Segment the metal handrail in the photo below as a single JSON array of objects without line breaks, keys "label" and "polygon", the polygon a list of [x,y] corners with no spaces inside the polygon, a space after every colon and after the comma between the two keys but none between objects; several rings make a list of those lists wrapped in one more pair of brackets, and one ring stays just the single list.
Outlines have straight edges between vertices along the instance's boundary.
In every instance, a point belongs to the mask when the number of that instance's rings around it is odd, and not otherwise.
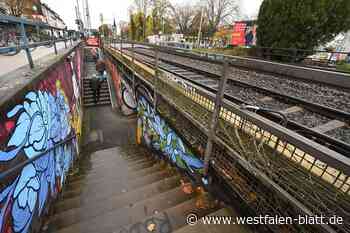
[{"label": "metal handrail", "polygon": [[[281,126],[254,113],[247,111],[242,110],[241,107],[226,100],[224,100],[223,103],[227,108],[241,116],[243,116],[247,119],[263,128],[268,129],[273,134],[290,142],[311,154],[316,158],[342,170],[345,174],[350,175],[350,158],[330,149],[310,140],[292,131]],[[215,100],[215,94],[212,93],[200,86],[196,83],[187,80],[189,85],[196,89],[199,94],[213,101]],[[157,48],[159,46],[153,45],[148,45]],[[146,43],[137,43],[143,45],[147,45]]]},{"label": "metal handrail", "polygon": [[[2,50],[15,49],[17,48],[24,49],[28,47],[29,48],[34,48],[42,46],[49,45],[55,41],[52,40],[49,40],[45,41],[29,43],[28,44],[27,46],[22,43],[18,44],[20,45],[14,46],[0,47],[0,51]],[[58,42],[66,42],[72,38],[65,38],[67,39],[63,39],[55,40],[56,44]]]},{"label": "metal handrail", "polygon": [[[30,49],[34,47],[41,46],[36,43],[29,44],[28,38],[26,34],[25,26],[35,26],[38,30],[41,28],[47,29],[51,30],[51,39],[52,39],[50,43],[53,43],[54,50],[56,55],[58,54],[56,44],[56,42],[60,41],[64,41],[65,43],[65,48],[67,48],[67,46],[66,42],[68,38],[66,38],[62,40],[57,40],[53,35],[53,31],[56,30],[62,31],[64,32],[68,30],[65,28],[59,28],[52,26],[49,25],[45,23],[32,21],[22,18],[12,16],[4,15],[0,15],[0,21],[1,23],[10,24],[16,24],[19,26],[21,37],[23,41],[23,43],[19,43],[18,45],[0,48],[0,51],[5,51],[13,49],[21,49],[25,50],[28,62],[31,69],[35,68],[34,67],[34,64]],[[72,39],[70,36],[71,43],[72,45]]]},{"label": "metal handrail", "polygon": [[18,172],[19,170],[23,168],[27,165],[46,155],[47,155],[47,153],[55,149],[60,146],[64,145],[71,141],[73,139],[77,137],[77,135],[75,134],[71,136],[60,142],[56,144],[52,147],[45,151],[31,158],[24,161],[25,162],[20,163],[13,167],[0,174],[0,181],[10,176],[14,173]]}]

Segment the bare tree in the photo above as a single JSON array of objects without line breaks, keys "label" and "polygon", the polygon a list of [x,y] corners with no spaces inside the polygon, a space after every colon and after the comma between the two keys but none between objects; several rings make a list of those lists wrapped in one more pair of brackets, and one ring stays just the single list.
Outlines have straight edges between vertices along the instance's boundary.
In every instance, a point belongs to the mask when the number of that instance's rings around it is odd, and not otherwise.
[{"label": "bare tree", "polygon": [[217,31],[219,25],[223,23],[232,23],[234,16],[238,14],[239,10],[238,5],[236,0],[206,0],[205,12],[208,22],[208,26],[209,34],[212,35]]},{"label": "bare tree", "polygon": [[195,10],[193,6],[189,5],[171,5],[170,7],[172,14],[173,19],[179,30],[181,34],[187,35],[191,32],[190,31],[192,23],[197,11]]},{"label": "bare tree", "polygon": [[22,15],[25,8],[26,2],[26,0],[6,0],[5,2],[9,9],[10,15],[14,16],[19,17]]},{"label": "bare tree", "polygon": [[165,29],[164,27],[165,23],[165,18],[166,18],[168,13],[171,6],[170,2],[167,0],[152,0],[153,10],[154,15],[155,15],[160,18],[161,24],[161,29],[164,33]]}]

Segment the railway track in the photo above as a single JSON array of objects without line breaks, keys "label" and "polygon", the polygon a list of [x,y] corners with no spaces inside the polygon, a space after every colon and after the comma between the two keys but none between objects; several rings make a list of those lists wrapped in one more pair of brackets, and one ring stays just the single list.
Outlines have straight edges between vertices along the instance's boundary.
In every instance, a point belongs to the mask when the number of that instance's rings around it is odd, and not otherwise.
[{"label": "railway track", "polygon": [[[299,133],[304,136],[347,156],[350,156],[350,113],[346,111],[350,108],[350,94],[345,90],[341,90],[327,85],[302,82],[299,80],[283,79],[269,75],[235,68],[232,68],[225,93],[225,98],[237,104],[244,104],[253,105],[269,109],[283,113],[289,119],[285,126],[290,129]],[[160,52],[160,60],[159,67],[163,70],[204,88],[209,91],[216,92],[220,78],[221,66],[172,54]],[[135,48],[135,58],[141,62],[146,63],[150,66],[154,66],[154,52],[146,48]],[[281,118],[274,113],[263,111],[258,111],[258,113],[276,122],[281,122]],[[130,51],[127,51],[128,55],[132,55]],[[314,89],[319,87],[321,90]]]}]

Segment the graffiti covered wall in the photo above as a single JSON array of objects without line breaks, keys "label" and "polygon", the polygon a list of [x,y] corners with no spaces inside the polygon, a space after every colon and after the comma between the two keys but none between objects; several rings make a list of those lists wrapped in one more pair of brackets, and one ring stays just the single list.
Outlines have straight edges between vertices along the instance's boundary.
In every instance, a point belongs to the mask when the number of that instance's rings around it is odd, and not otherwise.
[{"label": "graffiti covered wall", "polygon": [[115,95],[117,101],[118,107],[122,106],[123,102],[122,101],[121,77],[121,74],[117,69],[115,65],[107,58],[105,59],[107,70],[109,74],[112,79],[115,92],[116,97]]},{"label": "graffiti covered wall", "polygon": [[[46,76],[28,86],[26,92],[15,97],[8,106],[0,106],[0,173],[26,160],[31,159],[40,154],[47,152],[44,156],[28,164],[16,174],[1,181],[0,190],[0,233],[24,233],[28,232],[34,219],[45,214],[47,204],[61,191],[65,178],[74,158],[79,152],[78,146],[80,138],[82,123],[81,94],[82,51],[78,49],[71,54],[71,58],[53,67]],[[59,144],[65,140],[72,138],[69,144]]]},{"label": "graffiti covered wall", "polygon": [[144,97],[141,97],[138,102],[138,116],[137,139],[138,144],[143,143],[155,150],[159,151],[161,155],[167,156],[170,161],[180,168],[188,171],[192,173],[201,174],[203,173],[204,164],[202,160],[198,159],[190,150],[184,143],[182,139],[177,135],[161,117],[158,113],[155,112],[153,108]]}]

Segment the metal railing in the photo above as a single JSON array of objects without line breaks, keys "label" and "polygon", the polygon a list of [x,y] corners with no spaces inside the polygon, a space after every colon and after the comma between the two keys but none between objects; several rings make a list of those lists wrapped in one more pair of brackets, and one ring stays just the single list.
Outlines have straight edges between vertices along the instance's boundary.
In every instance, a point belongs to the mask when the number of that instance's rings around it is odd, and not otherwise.
[{"label": "metal railing", "polygon": [[[25,19],[12,16],[4,15],[0,15],[0,23],[8,27],[15,26],[16,30],[18,29],[20,32],[20,36],[14,41],[14,45],[4,47],[0,47],[0,54],[6,55],[7,54],[13,53],[14,55],[18,53],[23,49],[26,53],[27,60],[30,67],[32,70],[34,67],[34,62],[32,57],[32,53],[31,49],[37,47],[50,45],[50,47],[52,46],[56,55],[58,54],[56,42],[64,42],[66,49],[67,47],[67,42],[70,41],[70,44],[73,45],[73,37],[77,39],[77,36],[71,36],[67,37],[67,30],[65,29],[50,26],[50,25],[40,22],[36,22]],[[42,41],[33,43],[29,43],[29,38],[26,31],[26,27],[35,27],[38,35],[42,29],[49,30],[51,34],[51,39],[47,41]],[[54,31],[62,31],[64,38],[58,39],[54,36]]]},{"label": "metal railing", "polygon": [[15,174],[20,172],[25,166],[41,158],[46,155],[51,151],[59,147],[69,143],[78,136],[74,135],[56,144],[52,147],[47,150],[44,151],[35,156],[20,163],[1,173],[0,174],[0,181],[3,181],[8,178]]},{"label": "metal railing", "polygon": [[[153,89],[157,96],[156,108],[161,115],[171,123],[201,159],[205,161],[205,168],[204,176],[211,176],[213,168],[236,194],[258,214],[274,216],[288,216],[297,217],[299,213],[311,216],[331,216],[336,215],[342,217],[345,224],[341,225],[317,225],[310,228],[317,228],[319,232],[350,232],[350,218],[347,214],[350,210],[350,159],[338,153],[316,143],[300,135],[224,99],[220,93],[216,95],[192,83],[180,81],[170,74],[160,71],[152,74],[143,66],[138,65],[131,57],[119,51],[108,49],[105,50],[115,59],[129,69],[133,69],[140,82],[144,82]],[[305,232],[311,226],[269,226],[276,232],[281,232],[283,228],[290,227],[297,232]],[[227,73],[223,66],[223,76]],[[224,81],[221,89],[225,89]],[[157,52],[159,48],[153,47]]]}]

